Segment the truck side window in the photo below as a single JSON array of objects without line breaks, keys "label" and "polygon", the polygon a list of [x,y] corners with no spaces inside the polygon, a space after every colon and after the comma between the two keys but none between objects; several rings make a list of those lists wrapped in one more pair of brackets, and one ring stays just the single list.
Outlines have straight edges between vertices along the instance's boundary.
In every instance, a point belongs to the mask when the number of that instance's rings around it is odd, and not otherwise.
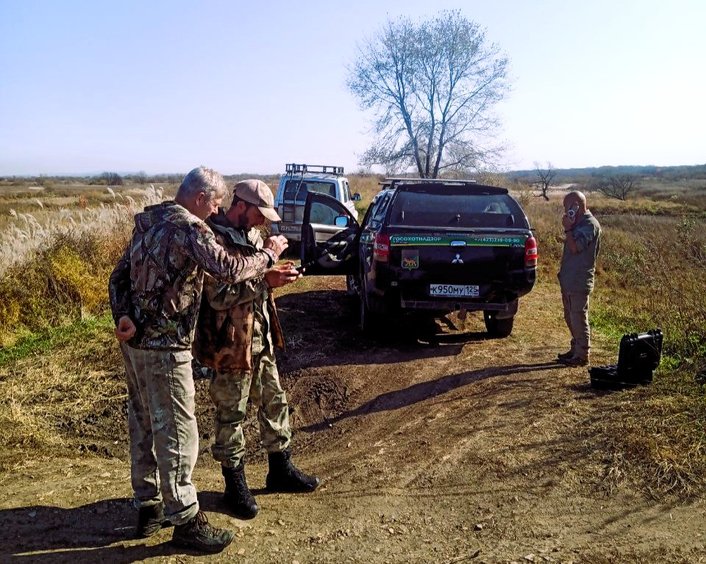
[{"label": "truck side window", "polygon": [[371,211],[371,216],[370,223],[372,227],[377,227],[382,221],[388,208],[391,196],[388,194],[379,199],[375,204],[375,207]]}]

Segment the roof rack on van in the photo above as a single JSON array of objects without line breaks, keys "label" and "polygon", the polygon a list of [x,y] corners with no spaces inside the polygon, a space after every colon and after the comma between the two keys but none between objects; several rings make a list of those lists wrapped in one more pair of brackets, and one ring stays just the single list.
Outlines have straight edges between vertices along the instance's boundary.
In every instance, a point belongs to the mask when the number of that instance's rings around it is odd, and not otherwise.
[{"label": "roof rack on van", "polygon": [[344,175],[344,167],[341,166],[325,165],[301,164],[291,163],[286,163],[286,173],[291,175],[292,174],[317,173],[339,175]]}]

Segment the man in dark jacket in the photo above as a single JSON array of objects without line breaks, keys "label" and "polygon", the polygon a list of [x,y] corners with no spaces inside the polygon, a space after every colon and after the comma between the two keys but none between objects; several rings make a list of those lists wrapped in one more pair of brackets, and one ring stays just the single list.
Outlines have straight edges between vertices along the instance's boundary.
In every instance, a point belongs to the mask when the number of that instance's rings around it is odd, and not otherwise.
[{"label": "man in dark jacket", "polygon": [[601,229],[599,223],[587,208],[585,195],[574,190],[566,195],[563,202],[565,212],[561,221],[565,232],[565,240],[560,270],[558,275],[561,289],[565,320],[571,334],[571,346],[569,351],[558,355],[558,361],[571,366],[584,366],[589,363],[590,345],[590,328],[588,314],[590,294],[594,286],[596,260],[600,249]]},{"label": "man in dark jacket", "polygon": [[[272,268],[259,277],[234,285],[219,282],[210,277],[206,278],[194,345],[194,355],[203,364],[215,370],[216,374],[211,383],[210,394],[216,407],[214,458],[221,462],[225,485],[225,501],[236,516],[245,519],[254,518],[259,508],[247,485],[245,475],[245,442],[242,425],[246,417],[248,399],[256,406],[262,444],[268,453],[269,470],[266,480],[267,490],[278,492],[311,492],[319,485],[318,478],[301,473],[291,462],[289,447],[291,436],[287,398],[281,386],[276,364],[275,346],[283,346],[284,342],[271,290],[293,282],[301,276],[291,262]],[[262,246],[262,239],[256,227],[264,224],[266,219],[280,221],[273,204],[272,190],[260,180],[246,180],[235,184],[232,204],[227,211],[222,210],[207,220],[219,243],[235,258],[249,257],[257,254]]]},{"label": "man in dark jacket", "polygon": [[190,171],[179,187],[175,200],[149,207],[136,215],[132,240],[110,277],[109,288],[111,306],[126,368],[128,388],[128,417],[131,445],[131,481],[139,513],[137,536],[145,537],[156,533],[167,520],[174,525],[173,542],[178,545],[207,552],[219,552],[233,540],[233,532],[212,527],[199,509],[196,491],[191,478],[198,454],[198,433],[195,412],[195,391],[191,369],[191,347],[203,284],[204,271],[215,278],[232,283],[263,275],[276,261],[287,245],[283,237],[270,238],[258,252],[246,257],[232,257],[218,244],[204,220],[217,210],[226,192],[223,176],[212,170],[200,167]]}]

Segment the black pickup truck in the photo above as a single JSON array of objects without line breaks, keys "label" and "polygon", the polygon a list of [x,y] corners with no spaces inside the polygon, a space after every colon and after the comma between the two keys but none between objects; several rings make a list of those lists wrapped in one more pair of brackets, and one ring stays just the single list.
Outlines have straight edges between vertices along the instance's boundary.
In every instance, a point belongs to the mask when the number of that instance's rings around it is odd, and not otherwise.
[{"label": "black pickup truck", "polygon": [[[323,194],[310,193],[307,199],[302,228],[301,260],[306,275],[343,274],[348,275],[348,289],[359,297],[361,327],[365,332],[379,331],[388,317],[409,312],[441,316],[457,310],[483,311],[487,330],[492,336],[503,337],[511,334],[519,298],[532,290],[536,277],[537,245],[528,220],[519,203],[503,188],[481,185],[472,181],[413,179],[388,179],[374,198],[360,225],[338,201]],[[331,225],[341,229],[331,237]]]}]

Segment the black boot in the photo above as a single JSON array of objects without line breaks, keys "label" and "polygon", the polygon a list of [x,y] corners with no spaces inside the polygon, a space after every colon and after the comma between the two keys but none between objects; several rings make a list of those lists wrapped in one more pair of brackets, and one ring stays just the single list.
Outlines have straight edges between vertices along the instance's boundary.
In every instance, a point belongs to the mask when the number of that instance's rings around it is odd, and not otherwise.
[{"label": "black boot", "polygon": [[234,537],[233,531],[217,528],[209,524],[206,515],[200,511],[189,521],[183,524],[175,526],[173,534],[172,541],[175,545],[204,552],[212,553],[216,553],[221,551],[231,543]]},{"label": "black boot", "polygon": [[238,467],[222,467],[222,471],[225,481],[225,487],[224,500],[234,515],[241,519],[252,519],[257,515],[259,508],[247,485],[244,468],[244,463],[242,460]]},{"label": "black boot", "polygon": [[138,522],[136,534],[136,538],[145,538],[154,535],[163,527],[170,525],[169,521],[165,519],[163,507],[162,503],[152,505],[139,508]]},{"label": "black boot", "polygon": [[317,477],[308,475],[302,472],[293,465],[290,460],[291,454],[288,449],[283,451],[268,454],[269,470],[266,479],[266,488],[271,492],[305,493],[314,491],[318,486],[320,481]]}]

